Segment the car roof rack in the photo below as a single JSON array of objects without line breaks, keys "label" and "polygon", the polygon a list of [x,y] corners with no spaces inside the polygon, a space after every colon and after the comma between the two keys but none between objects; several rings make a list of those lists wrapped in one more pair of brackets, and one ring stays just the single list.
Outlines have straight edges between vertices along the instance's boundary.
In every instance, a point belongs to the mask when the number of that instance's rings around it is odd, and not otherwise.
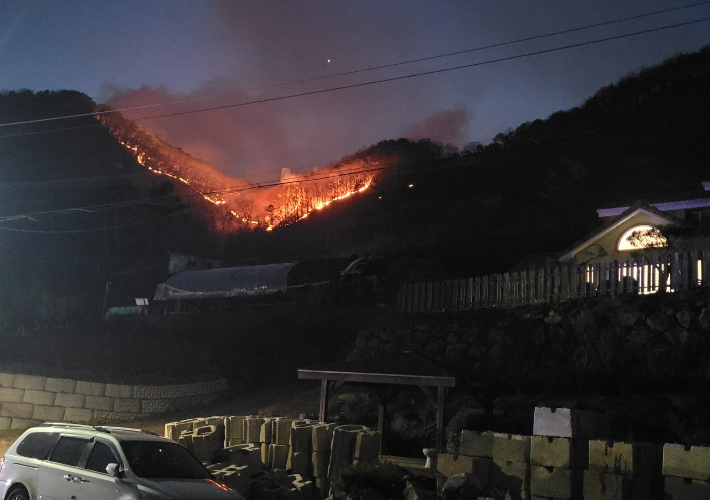
[{"label": "car roof rack", "polygon": [[111,433],[113,431],[124,431],[141,433],[158,436],[155,432],[137,428],[133,428],[116,426],[95,426],[83,424],[79,424],[59,422],[47,422],[39,425],[39,427],[53,427],[82,430],[95,430],[99,432]]}]

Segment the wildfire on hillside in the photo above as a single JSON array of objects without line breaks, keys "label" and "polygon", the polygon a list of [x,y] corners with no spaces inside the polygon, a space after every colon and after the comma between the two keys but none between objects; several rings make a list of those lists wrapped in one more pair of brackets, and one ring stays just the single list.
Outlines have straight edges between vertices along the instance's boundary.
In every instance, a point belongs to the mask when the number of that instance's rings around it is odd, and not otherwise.
[{"label": "wildfire on hillside", "polygon": [[221,209],[221,213],[229,219],[220,225],[223,230],[255,229],[259,228],[268,231],[305,219],[313,212],[323,209],[335,202],[349,198],[370,188],[378,171],[392,164],[393,158],[352,157],[335,165],[297,174],[284,167],[278,182],[259,184],[250,183],[229,177],[202,160],[196,159],[181,150],[144,131],[118,113],[98,114],[97,119],[129,150],[138,163],[154,174],[170,178],[189,186],[190,191]]}]

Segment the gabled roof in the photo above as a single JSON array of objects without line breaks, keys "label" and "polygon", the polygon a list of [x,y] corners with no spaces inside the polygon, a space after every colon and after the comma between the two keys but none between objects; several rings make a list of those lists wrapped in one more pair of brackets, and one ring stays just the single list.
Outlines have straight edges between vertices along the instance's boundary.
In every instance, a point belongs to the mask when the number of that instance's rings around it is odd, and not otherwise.
[{"label": "gabled roof", "polygon": [[576,254],[588,246],[595,240],[605,235],[614,230],[639,213],[643,213],[657,220],[657,225],[663,225],[672,223],[679,224],[683,224],[682,220],[651,206],[645,205],[639,200],[615,217],[607,221],[602,227],[589,234],[569,248],[564,254],[560,256],[559,260],[564,261],[572,259]]}]

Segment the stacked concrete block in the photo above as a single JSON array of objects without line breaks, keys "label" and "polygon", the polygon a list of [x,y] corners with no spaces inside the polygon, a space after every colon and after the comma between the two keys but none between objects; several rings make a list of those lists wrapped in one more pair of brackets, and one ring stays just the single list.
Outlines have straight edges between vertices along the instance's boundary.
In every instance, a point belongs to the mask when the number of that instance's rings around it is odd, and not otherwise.
[{"label": "stacked concrete block", "polygon": [[530,444],[530,493],[534,497],[561,499],[572,499],[583,498],[583,476],[589,461],[589,438],[606,436],[609,431],[609,423],[607,418],[600,414],[563,408],[535,408],[533,434]]},{"label": "stacked concrete block", "polygon": [[492,485],[508,492],[511,499],[516,500],[528,498],[530,490],[530,454],[531,438],[527,436],[495,433],[493,441],[492,456],[493,463],[491,470],[490,481]]},{"label": "stacked concrete block", "polygon": [[271,474],[273,475],[259,477],[252,485],[252,493],[250,497],[256,500],[312,500],[314,493],[314,489],[313,482],[303,478],[297,474]]},{"label": "stacked concrete block", "polygon": [[382,436],[381,432],[368,430],[364,431],[358,433],[355,446],[354,457],[354,462],[355,464],[363,462],[376,462],[379,458],[382,442]]},{"label": "stacked concrete block", "polygon": [[314,485],[317,495],[325,496],[329,489],[329,481],[327,476],[331,453],[331,448],[334,430],[337,425],[330,423],[324,423],[320,422],[313,426],[311,448],[312,452],[311,457],[311,468],[314,478]]},{"label": "stacked concrete block", "polygon": [[660,446],[646,443],[630,443],[594,440],[589,440],[589,469],[584,472],[584,483],[583,490],[585,499],[596,500],[623,500],[640,498],[653,499],[661,497],[661,471],[662,455]]},{"label": "stacked concrete block", "polygon": [[448,477],[454,474],[466,472],[471,474],[477,483],[486,489],[491,485],[492,473],[494,469],[493,458],[493,450],[495,433],[487,431],[481,432],[466,430],[462,430],[458,458],[444,454],[439,455],[437,459],[437,467],[440,472]]},{"label": "stacked concrete block", "polygon": [[213,425],[204,425],[193,428],[193,430],[183,430],[177,441],[184,446],[194,454],[199,460],[204,462],[209,461],[219,454],[223,447],[223,434]]},{"label": "stacked concrete block", "polygon": [[304,477],[313,477],[314,473],[312,460],[313,450],[313,442],[314,430],[317,424],[310,421],[297,420],[292,422],[289,441],[290,447],[290,452],[287,467],[291,471]]},{"label": "stacked concrete block", "polygon": [[705,499],[710,498],[710,447],[692,446],[685,446],[678,444],[664,444],[663,449],[662,471],[664,483],[665,498],[670,500],[685,499],[692,500],[701,498]]},{"label": "stacked concrete block", "polygon": [[358,425],[343,425],[335,427],[331,447],[331,453],[328,471],[328,476],[332,478],[336,475],[344,468],[352,464],[355,458],[355,454],[358,436],[361,433],[370,431],[366,426]]},{"label": "stacked concrete block", "polygon": [[207,467],[217,480],[236,490],[245,497],[249,496],[252,482],[263,474],[263,465],[261,461],[261,456],[260,449],[247,445],[237,445],[223,449],[219,455],[221,461],[217,464],[211,465]]},{"label": "stacked concrete block", "polygon": [[244,419],[243,424],[243,437],[245,442],[256,446],[260,447],[261,427],[266,419],[250,416]]},{"label": "stacked concrete block", "polygon": [[224,418],[225,432],[225,448],[233,446],[245,444],[246,442],[244,438],[244,421],[246,417],[242,416],[227,416]]}]

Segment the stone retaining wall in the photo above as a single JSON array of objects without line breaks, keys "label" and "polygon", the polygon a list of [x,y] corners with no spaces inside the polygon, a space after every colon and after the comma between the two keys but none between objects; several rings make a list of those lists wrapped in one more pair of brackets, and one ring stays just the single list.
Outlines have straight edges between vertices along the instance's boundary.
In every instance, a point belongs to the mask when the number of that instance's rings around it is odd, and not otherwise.
[{"label": "stone retaining wall", "polygon": [[221,379],[212,381],[177,385],[124,385],[92,382],[19,374],[0,373],[0,430],[15,428],[26,428],[47,421],[81,423],[107,420],[130,421],[161,413],[212,402],[219,394],[227,389],[227,380]]}]

